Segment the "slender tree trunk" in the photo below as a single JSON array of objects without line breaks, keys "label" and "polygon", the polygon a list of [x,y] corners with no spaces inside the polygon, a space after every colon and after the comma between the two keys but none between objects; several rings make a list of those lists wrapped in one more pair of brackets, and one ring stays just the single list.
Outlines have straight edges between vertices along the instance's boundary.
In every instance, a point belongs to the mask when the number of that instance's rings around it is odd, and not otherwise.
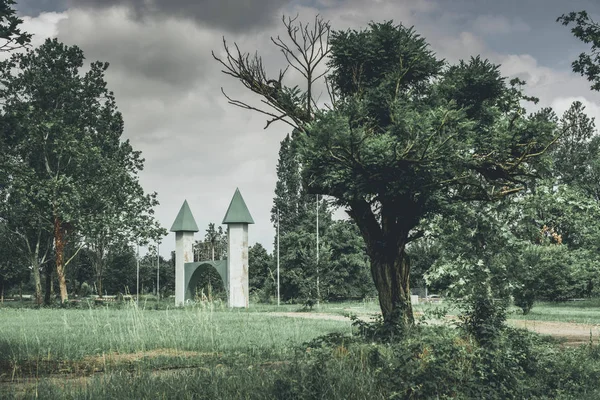
[{"label": "slender tree trunk", "polygon": [[65,273],[64,262],[64,251],[65,245],[64,230],[62,225],[61,220],[58,216],[54,216],[54,236],[56,259],[56,269],[57,275],[59,282],[59,287],[61,299],[61,303],[65,303],[68,299],[68,294],[67,290]]},{"label": "slender tree trunk", "polygon": [[102,298],[103,297],[102,292],[103,294],[102,287],[102,266],[99,266],[97,272],[96,281],[97,279],[97,290],[100,298]]},{"label": "slender tree trunk", "polygon": [[1,281],[0,290],[0,303],[4,304],[4,280]]},{"label": "slender tree trunk", "polygon": [[97,253],[96,255],[97,258],[93,261],[94,267],[94,269],[96,273],[96,289],[99,297],[102,298],[103,296],[102,280],[103,272],[103,260],[97,256],[99,255]]},{"label": "slender tree trunk", "polygon": [[42,298],[42,292],[41,279],[39,267],[39,261],[37,251],[31,256],[31,263],[33,272],[35,287],[35,303],[38,305],[42,304],[43,299]]},{"label": "slender tree trunk", "polygon": [[44,303],[47,305],[51,305],[53,290],[52,271],[52,267],[50,263],[49,262],[45,269],[45,286]]}]

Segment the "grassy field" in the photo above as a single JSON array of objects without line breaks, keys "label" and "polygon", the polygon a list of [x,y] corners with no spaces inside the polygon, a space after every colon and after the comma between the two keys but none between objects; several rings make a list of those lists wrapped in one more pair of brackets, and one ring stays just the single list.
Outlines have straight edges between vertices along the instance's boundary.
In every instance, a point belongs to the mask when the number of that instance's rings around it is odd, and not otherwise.
[{"label": "grassy field", "polygon": [[545,321],[572,322],[590,324],[600,324],[600,299],[591,299],[593,300],[574,301],[555,303],[542,302],[536,303],[528,315],[523,315],[515,308],[508,318]]},{"label": "grassy field", "polygon": [[[121,309],[106,307],[83,309],[37,309],[0,308],[0,397],[35,394],[38,385],[50,382],[58,376],[72,378],[92,375],[99,372],[119,375],[120,371],[133,371],[140,376],[158,370],[210,368],[220,365],[260,365],[293,359],[295,346],[331,332],[350,333],[350,321],[286,318],[266,312],[223,309],[219,307],[193,307],[184,309],[144,310],[132,304]],[[76,387],[82,382],[70,380]]]},{"label": "grassy field", "polygon": [[[70,398],[203,398],[210,399],[293,398],[292,389],[284,385],[297,362],[310,351],[307,342],[331,333],[348,334],[352,332],[351,320],[343,317],[352,314],[367,318],[378,312],[378,304],[374,301],[338,303],[323,303],[309,311],[298,305],[254,305],[248,310],[229,310],[221,304],[173,309],[170,304],[142,301],[137,307],[134,303],[117,307],[82,303],[78,309],[44,309],[20,308],[15,304],[0,306],[0,398]],[[328,356],[328,374],[335,373],[335,383],[325,382],[318,389],[334,391],[314,398],[377,398],[378,387],[372,375],[359,373],[368,352],[360,350],[354,364],[345,364],[346,351],[343,344],[338,352]],[[553,321],[600,323],[600,303],[595,301],[553,304],[538,303],[527,317],[512,312],[508,318]],[[415,305],[415,312],[421,316],[443,311],[451,315],[457,312],[450,302]],[[297,371],[300,380],[304,370]],[[266,388],[277,393],[265,392]]]}]

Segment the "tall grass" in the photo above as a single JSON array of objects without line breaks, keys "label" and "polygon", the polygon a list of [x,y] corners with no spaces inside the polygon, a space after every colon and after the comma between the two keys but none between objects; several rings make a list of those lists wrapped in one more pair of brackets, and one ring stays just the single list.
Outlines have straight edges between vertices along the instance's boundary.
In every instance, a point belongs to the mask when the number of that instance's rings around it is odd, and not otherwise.
[{"label": "tall grass", "polygon": [[[300,305],[260,305],[247,310],[230,310],[221,305],[195,306],[182,309],[159,309],[140,301],[140,307],[131,304],[120,309],[110,306],[79,309],[24,309],[0,308],[0,398],[97,399],[334,399],[435,398],[599,398],[596,384],[600,378],[600,348],[591,344],[578,349],[560,349],[534,335],[509,329],[494,348],[485,349],[459,329],[433,325],[417,327],[398,343],[381,344],[352,335],[351,321],[286,317],[281,314],[299,311]],[[322,303],[313,313],[370,315],[378,311],[376,302]],[[415,311],[434,315],[452,304],[416,305]],[[565,311],[596,312],[579,308],[547,306],[547,315],[557,315]]]},{"label": "tall grass", "polygon": [[132,353],[158,349],[171,349],[176,351],[217,352],[243,352],[251,356],[284,357],[291,346],[330,332],[350,332],[350,321],[310,320],[273,316],[266,313],[251,313],[240,310],[220,310],[198,307],[159,311],[138,309],[135,304],[123,309],[91,308],[84,310],[52,309],[0,309],[0,361],[17,363],[21,361],[46,359],[65,360],[81,359],[87,356],[111,353]]}]

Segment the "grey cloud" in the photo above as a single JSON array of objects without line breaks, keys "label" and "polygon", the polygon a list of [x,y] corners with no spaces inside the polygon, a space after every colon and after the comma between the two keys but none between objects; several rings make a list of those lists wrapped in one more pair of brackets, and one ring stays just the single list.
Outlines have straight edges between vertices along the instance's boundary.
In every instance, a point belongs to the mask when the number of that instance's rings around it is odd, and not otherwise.
[{"label": "grey cloud", "polygon": [[135,19],[142,20],[147,17],[162,16],[181,18],[190,18],[200,24],[233,32],[242,32],[251,31],[272,23],[278,18],[281,9],[292,1],[290,0],[262,0],[258,1],[250,0],[68,0],[68,4],[73,7],[102,9],[117,6],[124,6],[131,10]]},{"label": "grey cloud", "polygon": [[98,11],[92,14],[79,10],[69,10],[70,17],[60,22],[58,38],[70,44],[75,44],[83,49],[88,60],[108,61],[111,65],[110,70],[117,69],[122,70],[130,79],[146,81],[133,84],[124,79],[122,84],[129,87],[133,93],[143,94],[149,91],[163,91],[171,87],[175,90],[188,89],[204,78],[214,61],[210,55],[210,50],[219,44],[220,36],[212,31],[200,28],[190,22],[171,20],[158,21],[151,24],[144,24],[129,20],[120,12],[113,10]]}]

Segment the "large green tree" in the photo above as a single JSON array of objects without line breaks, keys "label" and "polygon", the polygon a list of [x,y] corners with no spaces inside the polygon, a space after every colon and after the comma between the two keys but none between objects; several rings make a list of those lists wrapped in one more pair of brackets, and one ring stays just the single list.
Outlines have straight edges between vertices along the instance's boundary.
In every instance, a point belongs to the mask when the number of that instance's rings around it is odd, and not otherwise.
[{"label": "large green tree", "polygon": [[[543,166],[537,161],[559,137],[554,114],[548,108],[528,115],[520,102],[530,99],[521,90],[522,82],[516,79],[508,83],[499,72],[499,67],[477,57],[449,66],[429,50],[427,42],[412,29],[391,22],[372,23],[365,30],[330,32],[329,24],[317,19],[312,29],[301,24],[295,28],[291,19],[286,24],[292,45],[279,45],[283,52],[307,78],[309,89],[314,82],[315,63],[321,60],[321,55],[329,56],[327,81],[331,96],[329,109],[319,110],[314,99],[305,100],[309,93],[282,87],[283,72],[275,85],[270,85],[259,57],[251,58],[239,51],[233,52],[226,46],[225,72],[237,78],[275,110],[270,121],[283,120],[296,128],[295,140],[299,141],[303,178],[309,193],[333,196],[358,225],[365,242],[384,320],[409,324],[413,322],[409,280],[410,266],[405,247],[421,235],[419,225],[425,217],[451,204],[472,201],[491,202],[521,191]],[[233,104],[244,106],[241,102],[230,99]]]},{"label": "large green tree", "polygon": [[598,202],[595,197],[594,162],[597,157],[592,137],[595,132],[594,121],[585,114],[581,103],[575,102],[563,115],[558,124],[561,137],[550,153],[551,167],[543,177],[524,191],[494,204],[480,203],[456,204],[451,212],[429,218],[424,226],[427,232],[426,240],[410,247],[409,253],[421,274],[429,278],[429,283],[461,298],[471,296],[476,289],[487,285],[491,297],[506,297],[510,292],[524,312],[528,312],[536,299],[555,300],[589,296],[597,291],[598,251]]},{"label": "large green tree", "polygon": [[[4,101],[2,113],[3,130],[11,135],[9,154],[13,157],[18,173],[11,176],[12,181],[7,186],[8,195],[26,205],[31,222],[52,233],[56,268],[62,302],[68,299],[65,268],[87,241],[94,254],[98,281],[101,290],[102,267],[108,245],[126,238],[147,235],[151,226],[153,234],[161,231],[152,217],[152,207],[156,204],[155,195],[144,195],[136,174],[144,165],[139,153],[134,151],[128,141],[121,141],[123,126],[122,116],[117,110],[113,94],[107,89],[104,74],[108,67],[107,63],[93,62],[85,75],[78,72],[84,65],[84,53],[76,46],[67,46],[54,39],[47,39],[44,44],[34,50],[12,55],[9,60],[0,63],[0,78],[3,83],[0,94]],[[78,237],[73,253],[65,254],[67,242]]]},{"label": "large green tree", "polygon": [[[301,168],[298,149],[290,135],[286,135],[280,146],[279,157],[277,167],[277,179],[271,214],[271,220],[279,234],[279,240],[281,287],[281,297],[286,299],[312,298],[316,299],[320,297],[320,283],[323,272],[319,265],[326,265],[322,256],[323,238],[331,223],[331,212],[326,201],[322,197],[317,200],[317,196],[307,194],[306,188],[302,185]],[[319,210],[320,260],[317,264],[317,206]],[[277,251],[277,235],[275,241],[275,247]]]}]

